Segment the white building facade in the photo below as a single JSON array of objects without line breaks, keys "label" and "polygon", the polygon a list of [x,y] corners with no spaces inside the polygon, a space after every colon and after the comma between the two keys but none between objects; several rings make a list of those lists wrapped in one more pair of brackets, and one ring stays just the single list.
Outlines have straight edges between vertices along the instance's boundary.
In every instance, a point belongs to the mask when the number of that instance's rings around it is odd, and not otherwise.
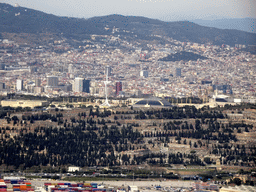
[{"label": "white building facade", "polygon": [[23,80],[18,79],[16,82],[16,90],[18,91],[22,91],[23,89]]}]

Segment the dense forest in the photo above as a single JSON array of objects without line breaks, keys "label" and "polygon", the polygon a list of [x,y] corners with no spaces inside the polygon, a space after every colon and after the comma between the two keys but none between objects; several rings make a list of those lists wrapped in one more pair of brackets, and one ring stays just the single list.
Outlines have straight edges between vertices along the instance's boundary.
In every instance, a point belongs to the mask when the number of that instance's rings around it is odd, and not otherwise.
[{"label": "dense forest", "polygon": [[197,61],[197,59],[201,59],[203,60],[207,59],[206,57],[196,54],[192,52],[180,51],[182,52],[180,52],[173,54],[169,55],[166,57],[159,59],[159,61],[181,61],[179,60],[188,61]]},{"label": "dense forest", "polygon": [[[15,116],[16,112],[23,112],[30,111],[30,109],[14,108],[0,108],[1,115],[0,118],[5,121],[10,126],[4,127],[0,127],[0,164],[24,169],[34,166],[57,166],[61,167],[69,165],[74,165],[82,167],[89,166],[109,166],[149,164],[150,165],[171,166],[172,164],[199,165],[203,166],[214,162],[208,158],[201,158],[192,150],[203,147],[208,150],[210,154],[220,155],[221,164],[248,165],[256,163],[256,146],[252,145],[248,146],[236,144],[238,140],[235,133],[248,132],[252,130],[253,126],[243,123],[221,123],[226,117],[222,110],[204,108],[198,110],[194,107],[187,106],[183,107],[175,107],[167,109],[158,109],[138,110],[132,109],[124,111],[120,110],[111,111],[109,110],[89,109],[85,110],[70,118],[68,121],[62,111],[55,109],[53,113],[42,112],[30,113],[25,113],[21,117]],[[162,143],[164,147],[168,146],[173,141],[178,144],[188,145],[191,149],[191,153],[172,152],[167,153],[150,151],[155,147],[157,143]],[[155,119],[151,125],[155,127],[154,131],[150,130],[140,131],[142,121]],[[48,120],[59,126],[49,126],[51,127],[38,126],[31,128],[37,122]],[[133,123],[120,123],[121,121],[133,119]],[[159,123],[158,119],[164,119],[166,122]],[[130,151],[137,152],[132,155]]]}]

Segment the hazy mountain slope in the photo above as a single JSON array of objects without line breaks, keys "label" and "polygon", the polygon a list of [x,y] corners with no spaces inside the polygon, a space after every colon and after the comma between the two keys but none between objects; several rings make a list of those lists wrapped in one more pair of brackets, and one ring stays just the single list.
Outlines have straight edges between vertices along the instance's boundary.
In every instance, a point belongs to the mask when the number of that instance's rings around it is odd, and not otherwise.
[{"label": "hazy mountain slope", "polygon": [[256,33],[256,28],[255,23],[256,25],[256,19],[254,18],[235,18],[231,19],[225,19],[207,20],[194,20],[190,21],[193,22],[203,26],[219,28],[220,29],[234,29],[248,32],[252,33]]},{"label": "hazy mountain slope", "polygon": [[102,25],[100,30],[98,26],[94,23],[83,19],[70,18],[64,17],[60,17],[34,10],[20,7],[14,7],[10,5],[6,4],[0,3],[0,32],[25,33],[42,33],[46,32],[55,33],[80,33],[101,34],[103,26]]},{"label": "hazy mountain slope", "polygon": [[[197,24],[188,21],[172,22],[165,22],[158,20],[141,17],[114,15],[99,17],[95,17],[87,19],[60,17],[34,10],[20,7],[16,7],[6,4],[0,3],[0,32],[23,33],[55,33],[62,34],[67,37],[78,38],[82,39],[91,34],[104,34],[106,35],[111,34],[113,27],[119,28],[115,35],[119,34],[132,37],[136,34],[138,38],[145,39],[153,38],[152,35],[160,35],[165,36],[182,41],[187,41],[201,43],[223,44],[236,45],[234,44],[256,45],[256,34],[254,34],[236,30],[225,30],[201,26]],[[110,28],[107,31],[105,27]]]},{"label": "hazy mountain slope", "polygon": [[111,27],[117,27],[122,28],[126,30],[131,30],[137,33],[147,35],[164,35],[182,41],[188,41],[200,43],[206,43],[208,42],[219,45],[224,44],[234,45],[237,44],[256,44],[256,34],[253,34],[242,31],[234,30],[225,30],[209,27],[205,27],[188,21],[170,22],[165,22],[157,20],[150,19],[142,17],[125,16],[117,15],[109,15],[111,16],[89,18],[91,19],[88,19],[100,24],[105,24]]}]

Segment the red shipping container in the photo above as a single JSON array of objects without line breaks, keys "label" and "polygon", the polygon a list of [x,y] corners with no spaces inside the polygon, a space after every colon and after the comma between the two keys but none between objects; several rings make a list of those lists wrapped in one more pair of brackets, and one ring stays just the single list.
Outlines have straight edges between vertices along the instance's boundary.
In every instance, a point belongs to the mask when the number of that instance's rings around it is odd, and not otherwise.
[{"label": "red shipping container", "polygon": [[79,192],[92,192],[92,190],[79,190]]}]

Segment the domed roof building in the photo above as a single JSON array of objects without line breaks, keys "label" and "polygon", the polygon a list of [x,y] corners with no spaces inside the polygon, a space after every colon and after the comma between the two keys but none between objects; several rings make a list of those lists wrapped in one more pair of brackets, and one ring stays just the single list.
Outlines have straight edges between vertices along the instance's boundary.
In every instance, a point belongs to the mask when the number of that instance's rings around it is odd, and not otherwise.
[{"label": "domed roof building", "polygon": [[172,105],[167,101],[163,99],[159,98],[147,98],[143,99],[139,101],[138,101],[132,106],[135,107],[146,107],[161,108],[165,108],[172,107]]}]

